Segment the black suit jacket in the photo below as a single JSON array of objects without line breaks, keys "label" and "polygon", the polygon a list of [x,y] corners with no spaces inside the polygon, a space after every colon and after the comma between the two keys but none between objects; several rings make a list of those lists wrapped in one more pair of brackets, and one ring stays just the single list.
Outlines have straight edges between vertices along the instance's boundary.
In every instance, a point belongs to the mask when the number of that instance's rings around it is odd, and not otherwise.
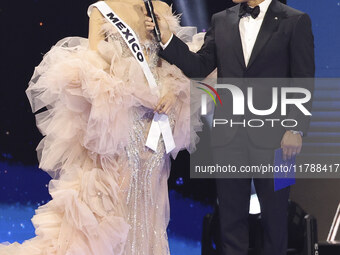
[{"label": "black suit jacket", "polygon": [[[159,55],[170,63],[178,66],[189,78],[202,78],[208,76],[217,66],[218,78],[310,78],[315,76],[314,47],[314,39],[311,26],[311,21],[308,15],[281,3],[277,0],[273,0],[269,7],[265,16],[250,58],[248,66],[245,65],[239,29],[239,5],[213,15],[210,29],[206,32],[204,43],[201,49],[196,53],[191,52],[186,44],[174,35],[170,43],[165,49],[160,51]],[[256,145],[266,148],[275,148],[280,146],[280,142],[286,129],[280,125],[275,128],[270,127],[252,128],[247,128],[248,134]],[[248,86],[254,87],[254,104],[257,109],[269,109],[272,102],[272,87],[288,86],[285,84],[267,84],[263,82],[259,84],[245,84],[244,80],[237,85],[243,90]],[[232,116],[232,96],[224,90],[220,91],[224,107],[217,107],[214,114],[214,118],[218,118],[239,120],[244,119],[264,119],[253,115],[247,110],[244,116]],[[228,144],[236,133],[236,128],[231,128],[226,125],[212,129],[212,143],[216,146],[222,146]],[[310,117],[303,115],[296,107],[291,107],[285,119],[298,119],[299,125],[293,129],[307,133]],[[313,93],[314,86],[312,82],[302,82],[295,86],[304,87]],[[264,118],[271,119],[282,119],[279,108],[275,113]],[[311,101],[303,106],[311,110],[312,105]]]}]

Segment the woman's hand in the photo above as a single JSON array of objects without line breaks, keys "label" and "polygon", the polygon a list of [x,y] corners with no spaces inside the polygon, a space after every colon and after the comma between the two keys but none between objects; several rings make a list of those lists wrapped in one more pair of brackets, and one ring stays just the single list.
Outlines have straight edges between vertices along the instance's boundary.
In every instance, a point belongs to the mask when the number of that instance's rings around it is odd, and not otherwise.
[{"label": "woman's hand", "polygon": [[[165,44],[168,42],[171,37],[172,33],[171,33],[168,22],[166,20],[163,16],[163,15],[159,13],[155,8],[154,10],[157,20],[161,34],[162,43]],[[147,15],[146,9],[144,7],[145,21],[145,25],[147,30],[151,32],[152,31],[154,30],[155,26],[156,25],[152,22],[152,18],[151,18],[148,16]]]},{"label": "woman's hand", "polygon": [[157,112],[160,114],[166,114],[168,115],[175,106],[177,100],[177,96],[173,93],[172,92],[168,92],[162,97],[155,109],[155,112]]}]

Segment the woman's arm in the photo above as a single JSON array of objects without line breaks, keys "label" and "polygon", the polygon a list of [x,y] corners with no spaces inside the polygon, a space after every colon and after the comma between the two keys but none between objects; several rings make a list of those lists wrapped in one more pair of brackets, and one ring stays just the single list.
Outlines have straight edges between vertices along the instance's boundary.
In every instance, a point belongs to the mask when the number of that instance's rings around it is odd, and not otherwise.
[{"label": "woman's arm", "polygon": [[93,9],[90,16],[89,25],[89,35],[88,33],[89,45],[90,49],[93,50],[97,51],[98,47],[98,43],[102,40],[104,40],[104,36],[101,32],[101,28],[103,16],[97,8],[93,8]]}]

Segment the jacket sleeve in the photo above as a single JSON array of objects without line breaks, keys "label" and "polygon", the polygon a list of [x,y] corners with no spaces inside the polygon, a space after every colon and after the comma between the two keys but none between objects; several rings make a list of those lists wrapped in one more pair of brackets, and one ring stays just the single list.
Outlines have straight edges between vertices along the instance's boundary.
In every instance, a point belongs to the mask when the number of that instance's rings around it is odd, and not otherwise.
[{"label": "jacket sleeve", "polygon": [[200,50],[196,53],[190,51],[188,46],[175,35],[173,37],[171,41],[165,49],[161,49],[159,53],[160,56],[171,64],[175,64],[178,68],[182,70],[184,74],[190,78],[203,78],[209,75],[216,67],[216,59],[215,36],[215,24],[214,17],[213,15],[210,28],[205,35],[204,43]]},{"label": "jacket sleeve", "polygon": [[314,37],[312,31],[311,18],[306,14],[302,14],[298,19],[294,28],[292,35],[290,46],[290,58],[291,76],[294,78],[310,78],[315,76],[315,71],[314,48]]},{"label": "jacket sleeve", "polygon": [[[315,65],[314,48],[314,37],[312,31],[311,18],[306,14],[302,14],[298,19],[294,27],[292,34],[290,45],[290,74],[292,78],[292,86],[297,87],[304,88],[311,92],[311,100],[303,105],[310,113],[312,109],[312,101],[314,90]],[[292,106],[288,113],[288,118],[298,120],[298,126],[293,129],[296,130],[301,131],[305,134],[307,133],[309,126],[310,121],[310,117],[303,114],[296,106]],[[293,95],[294,98],[298,98],[302,95]]]}]

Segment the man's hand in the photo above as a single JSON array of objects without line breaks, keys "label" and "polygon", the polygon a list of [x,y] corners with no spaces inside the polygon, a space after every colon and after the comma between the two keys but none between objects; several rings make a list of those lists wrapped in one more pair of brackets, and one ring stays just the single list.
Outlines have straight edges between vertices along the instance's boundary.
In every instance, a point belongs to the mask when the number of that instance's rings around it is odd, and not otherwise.
[{"label": "man's hand", "polygon": [[160,114],[166,114],[168,115],[170,113],[172,109],[175,105],[177,100],[177,96],[171,92],[169,92],[163,96],[159,102],[155,109],[155,112],[157,112]]},{"label": "man's hand", "polygon": [[283,137],[281,143],[281,147],[283,150],[283,158],[284,160],[291,159],[293,155],[294,156],[295,156],[301,152],[302,146],[302,138],[300,134],[294,134],[290,131],[286,131],[286,132]]},{"label": "man's hand", "polygon": [[[155,8],[154,10],[155,14],[157,18],[158,23],[161,34],[162,43],[165,44],[166,44],[171,37],[172,34],[170,30],[168,22],[165,19]],[[144,7],[145,21],[145,25],[147,30],[149,31],[153,31],[155,27],[155,25],[152,21],[152,20],[153,19],[148,16],[146,11]]]}]

